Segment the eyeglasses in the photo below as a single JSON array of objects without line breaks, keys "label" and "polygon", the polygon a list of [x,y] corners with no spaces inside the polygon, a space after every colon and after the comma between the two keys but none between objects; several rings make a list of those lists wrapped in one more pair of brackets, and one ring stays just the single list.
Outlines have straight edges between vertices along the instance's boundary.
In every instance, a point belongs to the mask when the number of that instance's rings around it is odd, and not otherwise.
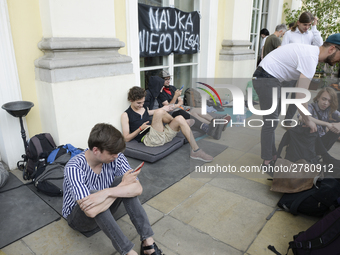
[{"label": "eyeglasses", "polygon": [[171,80],[171,77],[168,77],[163,79],[166,80],[164,81]]},{"label": "eyeglasses", "polygon": [[337,48],[340,52],[340,46],[334,45],[336,49]]}]

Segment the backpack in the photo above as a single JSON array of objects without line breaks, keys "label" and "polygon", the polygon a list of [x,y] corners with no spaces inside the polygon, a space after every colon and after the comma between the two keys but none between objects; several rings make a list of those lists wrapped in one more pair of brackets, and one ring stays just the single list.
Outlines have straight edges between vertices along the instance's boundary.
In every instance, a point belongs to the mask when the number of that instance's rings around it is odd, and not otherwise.
[{"label": "backpack", "polygon": [[23,174],[23,179],[25,180],[29,180],[34,178],[34,176],[35,172],[38,167],[39,164],[43,165],[46,164],[46,160],[48,156],[56,147],[56,145],[52,137],[49,133],[42,133],[32,137],[29,141],[28,145],[26,149],[27,163],[24,169]]},{"label": "backpack", "polygon": [[321,217],[326,213],[334,209],[339,206],[338,199],[340,196],[340,183],[334,178],[328,175],[325,179],[317,181],[316,185],[311,188],[311,189],[296,193],[285,193],[278,202],[278,206],[291,213],[296,216],[299,212],[307,215]]},{"label": "backpack", "polygon": [[202,100],[201,95],[196,89],[192,88],[189,88],[185,90],[184,97],[184,105],[194,107],[201,107],[202,103],[201,102]]},{"label": "backpack", "polygon": [[65,144],[67,145],[63,145],[59,146],[50,153],[47,159],[47,163],[50,164],[53,162],[62,155],[67,154],[65,153],[70,153],[71,157],[71,158],[76,155],[82,152],[84,150],[77,148],[76,149],[73,145],[69,144]]},{"label": "backpack", "polygon": [[[337,208],[318,221],[313,225],[305,231],[301,232],[293,237],[294,241],[289,242],[289,247],[287,253],[288,254],[289,249],[292,249],[294,255],[340,255],[340,208]],[[270,250],[277,254],[279,254],[273,246],[267,246]]]},{"label": "backpack", "polygon": [[44,165],[39,167],[33,180],[33,183],[37,190],[46,194],[50,196],[63,196],[63,186],[64,172],[64,168],[67,163],[71,157],[71,153],[69,152],[62,155],[56,159],[53,163]]}]

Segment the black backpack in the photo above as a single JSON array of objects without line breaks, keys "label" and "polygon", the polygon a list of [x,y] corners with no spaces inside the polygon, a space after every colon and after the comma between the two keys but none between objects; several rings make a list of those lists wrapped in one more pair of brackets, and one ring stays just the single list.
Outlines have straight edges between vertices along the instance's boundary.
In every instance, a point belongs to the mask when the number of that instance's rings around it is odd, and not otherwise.
[{"label": "black backpack", "polygon": [[36,171],[39,166],[39,164],[42,165],[46,164],[46,160],[48,156],[56,147],[56,145],[52,137],[49,133],[42,133],[32,137],[29,141],[28,145],[26,149],[27,162],[25,167],[23,171],[23,178],[24,180],[28,180],[33,179]]},{"label": "black backpack", "polygon": [[[340,255],[340,208],[337,208],[318,221],[313,225],[305,231],[303,231],[293,237],[294,241],[289,242],[289,247],[287,253],[288,254],[289,249],[292,249],[294,255]],[[280,255],[272,245],[267,247],[276,254]]]},{"label": "black backpack", "polygon": [[285,193],[279,201],[278,204],[279,207],[295,215],[302,213],[307,215],[321,217],[330,211],[334,210],[335,208],[339,206],[338,199],[340,196],[340,183],[334,178],[328,175],[325,179],[318,181],[315,186],[308,190],[296,193]]},{"label": "black backpack", "polygon": [[201,107],[202,103],[202,99],[201,95],[196,89],[192,88],[189,88],[185,90],[184,97],[184,105],[194,107]]}]

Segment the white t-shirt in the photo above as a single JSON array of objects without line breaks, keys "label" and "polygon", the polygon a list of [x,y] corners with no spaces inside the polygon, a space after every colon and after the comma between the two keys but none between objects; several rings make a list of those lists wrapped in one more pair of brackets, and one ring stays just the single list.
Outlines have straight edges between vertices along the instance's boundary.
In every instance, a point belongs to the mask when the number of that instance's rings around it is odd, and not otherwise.
[{"label": "white t-shirt", "polygon": [[271,52],[261,61],[260,66],[267,72],[276,78],[281,82],[285,81],[298,80],[301,73],[311,80],[315,73],[318,62],[319,54],[319,47],[317,46],[301,44],[294,43],[279,47]]}]

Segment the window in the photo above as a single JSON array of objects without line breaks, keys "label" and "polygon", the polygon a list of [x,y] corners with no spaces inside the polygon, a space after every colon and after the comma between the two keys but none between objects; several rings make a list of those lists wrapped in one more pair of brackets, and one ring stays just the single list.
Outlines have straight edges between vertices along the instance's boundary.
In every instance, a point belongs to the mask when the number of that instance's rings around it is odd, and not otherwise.
[{"label": "window", "polygon": [[251,47],[255,52],[255,58],[256,60],[259,54],[260,44],[262,39],[260,37],[260,30],[263,28],[267,28],[268,13],[269,5],[269,0],[253,0],[252,22],[251,26],[250,41],[252,43]]},{"label": "window", "polygon": [[[149,78],[159,74],[161,70],[166,69],[172,76],[171,85],[174,85],[177,89],[184,85],[183,91],[191,86],[192,78],[197,77],[198,61],[198,53],[194,54],[173,54],[173,53],[167,56],[153,57],[146,57],[140,58],[140,75],[141,87],[147,89],[148,85]],[[199,0],[138,0],[138,3],[141,3],[156,6],[167,6],[174,7],[186,12],[190,12],[194,11],[199,10]]]}]

